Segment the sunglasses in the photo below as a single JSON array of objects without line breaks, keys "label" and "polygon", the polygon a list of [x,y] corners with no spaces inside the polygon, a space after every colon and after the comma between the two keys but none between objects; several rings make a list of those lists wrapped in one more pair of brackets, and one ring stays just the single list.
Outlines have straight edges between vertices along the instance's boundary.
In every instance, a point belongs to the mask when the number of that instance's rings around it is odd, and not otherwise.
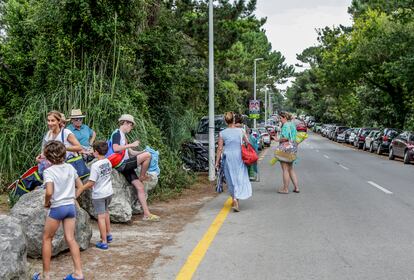
[{"label": "sunglasses", "polygon": [[74,118],[71,120],[78,121],[82,121],[84,119],[80,118]]}]

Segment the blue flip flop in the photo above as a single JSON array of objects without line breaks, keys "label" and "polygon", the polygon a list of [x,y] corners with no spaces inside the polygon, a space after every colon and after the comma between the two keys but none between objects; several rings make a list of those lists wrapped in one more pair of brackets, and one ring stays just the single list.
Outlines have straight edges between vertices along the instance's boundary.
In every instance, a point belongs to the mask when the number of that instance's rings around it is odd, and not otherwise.
[{"label": "blue flip flop", "polygon": [[109,248],[107,243],[99,242],[97,242],[96,245],[96,247],[103,250],[107,250]]},{"label": "blue flip flop", "polygon": [[41,274],[38,272],[37,272],[33,274],[32,279],[33,280],[41,280]]},{"label": "blue flip flop", "polygon": [[63,280],[84,280],[84,278],[75,278],[72,274],[68,274]]}]

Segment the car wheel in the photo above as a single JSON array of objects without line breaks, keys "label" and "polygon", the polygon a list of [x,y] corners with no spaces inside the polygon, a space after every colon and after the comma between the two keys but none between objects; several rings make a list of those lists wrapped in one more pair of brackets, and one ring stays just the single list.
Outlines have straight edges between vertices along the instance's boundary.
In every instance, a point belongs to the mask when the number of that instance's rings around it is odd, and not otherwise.
[{"label": "car wheel", "polygon": [[383,154],[382,153],[381,149],[381,145],[379,144],[377,148],[376,154],[377,153],[379,155]]},{"label": "car wheel", "polygon": [[371,153],[373,153],[374,149],[373,151],[373,145],[371,143],[369,151]]},{"label": "car wheel", "polygon": [[404,159],[403,160],[404,164],[409,164],[410,163],[409,154],[408,156],[408,151],[405,151],[404,155]]},{"label": "car wheel", "polygon": [[362,149],[364,151],[366,151],[366,143],[364,143]]},{"label": "car wheel", "polygon": [[390,160],[394,160],[395,158],[395,157],[393,153],[393,149],[394,148],[390,147],[389,152],[389,158]]}]

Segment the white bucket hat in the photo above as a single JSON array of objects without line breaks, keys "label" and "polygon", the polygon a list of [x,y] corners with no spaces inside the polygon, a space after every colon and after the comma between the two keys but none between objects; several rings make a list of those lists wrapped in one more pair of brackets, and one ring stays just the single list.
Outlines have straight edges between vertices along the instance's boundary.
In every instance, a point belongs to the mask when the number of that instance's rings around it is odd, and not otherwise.
[{"label": "white bucket hat", "polygon": [[85,118],[85,115],[83,115],[81,110],[79,109],[72,109],[71,112],[70,119],[79,118]]},{"label": "white bucket hat", "polygon": [[134,120],[134,117],[132,115],[128,114],[124,114],[118,119],[119,123],[121,121],[127,121],[133,123],[135,126],[136,124]]}]

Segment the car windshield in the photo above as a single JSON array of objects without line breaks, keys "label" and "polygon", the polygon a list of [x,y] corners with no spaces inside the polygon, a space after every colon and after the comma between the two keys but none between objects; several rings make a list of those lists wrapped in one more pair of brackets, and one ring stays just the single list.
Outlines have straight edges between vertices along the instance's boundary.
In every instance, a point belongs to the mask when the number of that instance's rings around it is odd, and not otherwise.
[{"label": "car windshield", "polygon": [[371,132],[368,130],[366,130],[362,132],[361,135],[362,136],[366,136]]},{"label": "car windshield", "polygon": [[396,137],[398,134],[398,132],[393,130],[391,130],[387,132],[387,136],[392,137]]},{"label": "car windshield", "polygon": [[409,137],[409,141],[410,141],[414,142],[414,134],[411,134],[410,139]]}]

